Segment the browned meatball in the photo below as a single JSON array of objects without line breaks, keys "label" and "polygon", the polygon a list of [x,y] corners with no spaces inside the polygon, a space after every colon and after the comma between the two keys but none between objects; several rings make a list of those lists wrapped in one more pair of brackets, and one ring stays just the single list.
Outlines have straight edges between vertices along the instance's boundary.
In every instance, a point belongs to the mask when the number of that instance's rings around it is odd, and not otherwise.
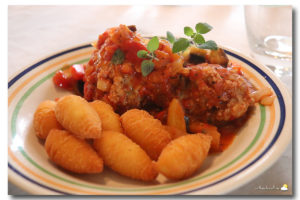
[{"label": "browned meatball", "polygon": [[186,111],[191,115],[195,115],[201,117],[202,121],[208,121],[213,123],[215,121],[229,121],[240,117],[247,111],[248,107],[254,104],[254,100],[250,95],[253,89],[251,85],[244,76],[240,75],[233,69],[229,67],[225,68],[219,65],[203,63],[204,64],[195,65],[187,67],[189,71],[189,75],[183,78],[184,82],[181,86],[179,94],[180,99]]}]

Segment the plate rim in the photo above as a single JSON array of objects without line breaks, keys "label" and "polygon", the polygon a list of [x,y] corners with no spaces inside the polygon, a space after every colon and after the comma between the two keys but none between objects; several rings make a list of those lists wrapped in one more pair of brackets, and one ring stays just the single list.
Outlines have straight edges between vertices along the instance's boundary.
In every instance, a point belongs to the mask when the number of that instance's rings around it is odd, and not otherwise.
[{"label": "plate rim", "polygon": [[[228,51],[233,53],[245,59],[258,66],[259,67],[263,67],[261,70],[263,71],[268,75],[278,88],[281,93],[284,91],[284,93],[287,93],[283,96],[283,100],[285,103],[286,99],[291,102],[290,94],[284,90],[285,86],[273,73],[271,70],[266,67],[255,60],[244,55],[239,51],[234,50],[231,48],[225,47],[221,47]],[[49,58],[59,54],[63,54],[61,55],[67,54],[66,51],[69,51],[76,48],[85,46],[85,48],[92,47],[90,44],[84,43],[86,45],[77,46],[73,48],[69,48],[65,50],[63,50],[42,59],[32,65],[31,65],[24,67],[17,72],[9,79],[9,83],[16,77],[21,73],[22,73],[31,66],[35,65]],[[272,166],[274,162],[278,160],[281,155],[282,154],[280,154],[273,159],[273,163],[268,165],[268,167],[264,170],[259,171],[262,173]],[[290,136],[289,141],[285,146],[284,148],[285,150],[290,142],[292,136],[292,132],[288,135]],[[284,124],[283,123],[283,128],[286,126],[286,120]],[[248,182],[254,179],[255,178],[249,178]],[[11,181],[10,175],[9,177],[9,181]],[[16,81],[11,84],[12,86]],[[229,190],[224,191],[227,193]],[[80,49],[77,49],[73,51],[76,51]],[[255,174],[258,175],[254,177],[256,177],[260,174]],[[190,189],[188,192],[191,193]],[[30,69],[28,72],[31,71]],[[24,189],[23,187],[20,188]],[[234,187],[232,190],[235,189]],[[286,113],[288,113],[287,110]],[[31,192],[30,189],[29,192]],[[290,129],[292,128],[291,126]],[[283,150],[282,153],[284,152]],[[282,132],[283,129],[281,131]]]}]

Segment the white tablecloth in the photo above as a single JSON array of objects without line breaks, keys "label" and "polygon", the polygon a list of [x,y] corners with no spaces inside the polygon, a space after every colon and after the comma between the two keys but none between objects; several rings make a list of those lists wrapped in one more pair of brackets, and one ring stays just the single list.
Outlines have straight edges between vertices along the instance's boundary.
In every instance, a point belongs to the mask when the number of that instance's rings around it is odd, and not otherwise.
[{"label": "white tablecloth", "polygon": [[[65,49],[95,40],[100,33],[104,32],[106,28],[119,25],[119,24],[136,25],[140,33],[144,35],[165,35],[167,29],[177,36],[183,36],[183,26],[189,26],[193,27],[197,22],[207,22],[215,28],[205,36],[206,38],[213,39],[224,46],[233,48],[241,52],[246,55],[250,55],[251,51],[248,45],[247,36],[245,27],[243,6],[9,6],[8,13],[8,76],[11,76],[23,67],[31,64],[38,60],[56,52]],[[284,194],[292,194],[293,181],[292,180],[292,145],[290,144],[287,149],[278,161],[269,169],[257,178],[245,185],[229,194],[234,195],[260,195],[264,194],[277,195],[283,194],[281,191],[256,190],[258,186],[266,186],[281,185],[285,183],[289,185],[289,191]],[[9,194],[27,194],[27,193],[9,182],[8,190]],[[281,78],[292,94],[292,76]]]}]

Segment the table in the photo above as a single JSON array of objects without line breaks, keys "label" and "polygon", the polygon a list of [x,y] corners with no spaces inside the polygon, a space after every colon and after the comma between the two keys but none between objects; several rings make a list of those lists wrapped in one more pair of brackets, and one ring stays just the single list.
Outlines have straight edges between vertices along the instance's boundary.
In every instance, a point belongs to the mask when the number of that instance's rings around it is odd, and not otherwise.
[{"label": "table", "polygon": [[[165,35],[166,31],[170,31],[177,36],[183,36],[183,26],[189,26],[193,27],[197,22],[207,22],[215,28],[205,36],[207,38],[212,39],[223,45],[239,51],[246,55],[251,55],[251,51],[248,44],[246,31],[245,27],[243,6],[9,6],[8,11],[8,77],[10,77],[23,67],[31,64],[38,60],[58,51],[95,40],[100,33],[104,32],[106,28],[123,24],[135,24],[141,34],[146,35]],[[281,195],[282,191],[276,191],[260,190],[254,189],[260,185],[265,186],[288,184],[290,190],[283,194],[292,194],[292,144],[290,144],[279,160],[269,169],[260,176],[244,186],[236,190],[229,193],[229,195]],[[21,189],[10,183],[9,182],[8,194],[22,195],[29,194]],[[292,96],[292,75],[285,77],[280,77]]]}]

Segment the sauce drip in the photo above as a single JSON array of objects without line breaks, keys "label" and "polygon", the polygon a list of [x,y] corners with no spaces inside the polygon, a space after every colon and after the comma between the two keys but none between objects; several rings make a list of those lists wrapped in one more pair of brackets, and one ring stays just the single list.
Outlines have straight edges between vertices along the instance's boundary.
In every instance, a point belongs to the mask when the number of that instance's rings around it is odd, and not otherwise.
[{"label": "sauce drip", "polygon": [[218,126],[218,131],[219,131],[221,135],[220,142],[220,147],[219,152],[221,152],[227,149],[233,142],[240,129],[241,129],[248,120],[253,112],[254,108],[255,107],[249,107],[248,111],[242,117],[232,121],[220,126]]},{"label": "sauce drip", "polygon": [[234,140],[235,137],[237,133],[237,131],[233,130],[232,131],[228,131],[220,130],[220,135],[221,133],[219,152],[223,152],[225,150],[231,145]]},{"label": "sauce drip", "polygon": [[210,149],[209,153],[219,153],[225,151],[233,142],[241,127],[245,126],[244,125],[248,120],[250,116],[253,111],[253,107],[250,107],[246,113],[242,117],[229,122],[219,122],[219,124],[212,125],[200,122],[195,119],[190,119],[195,122],[190,125],[190,129],[192,133],[201,133],[205,134],[208,132],[212,133],[212,132],[216,131],[220,133],[220,142],[218,147],[212,148]]}]

